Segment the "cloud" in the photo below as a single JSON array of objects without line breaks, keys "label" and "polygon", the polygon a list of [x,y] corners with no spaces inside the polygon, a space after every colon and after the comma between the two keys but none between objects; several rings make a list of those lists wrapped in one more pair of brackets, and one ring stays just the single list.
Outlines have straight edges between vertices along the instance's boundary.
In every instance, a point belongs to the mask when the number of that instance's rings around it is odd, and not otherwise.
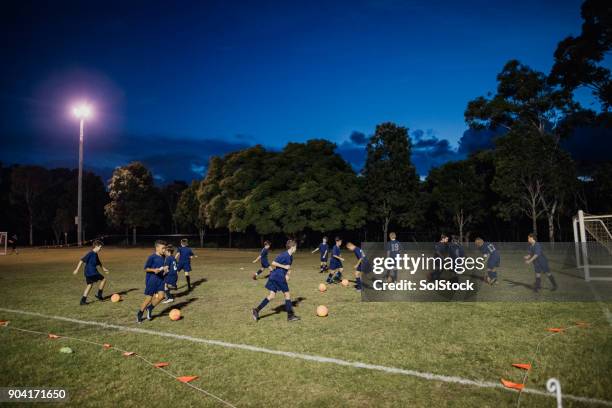
[{"label": "cloud", "polygon": [[496,131],[485,129],[482,130],[468,129],[463,134],[459,142],[458,152],[466,155],[482,150],[492,149],[494,146],[494,139],[498,136],[504,133],[502,130]]},{"label": "cloud", "polygon": [[365,134],[361,132],[357,131],[353,131],[350,136],[350,139],[353,144],[363,146],[367,144],[368,140]]}]

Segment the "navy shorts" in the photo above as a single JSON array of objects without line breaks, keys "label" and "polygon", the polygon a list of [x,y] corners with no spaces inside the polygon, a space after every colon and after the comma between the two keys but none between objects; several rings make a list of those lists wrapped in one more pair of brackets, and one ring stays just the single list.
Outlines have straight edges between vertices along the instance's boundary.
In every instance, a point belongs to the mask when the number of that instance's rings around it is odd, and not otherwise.
[{"label": "navy shorts", "polygon": [[326,257],[321,257],[320,260],[320,262],[325,263],[329,262],[328,261],[328,258]]},{"label": "navy shorts", "polygon": [[162,292],[165,290],[163,277],[153,273],[148,273],[146,279],[146,285],[145,289],[144,294],[148,296],[153,296],[158,292]]},{"label": "navy shorts", "polygon": [[550,272],[548,264],[548,262],[540,263],[538,263],[534,262],[534,269],[535,273],[548,273]]},{"label": "navy shorts", "polygon": [[178,278],[178,274],[176,273],[170,273],[164,276],[164,282],[170,286],[176,287]]},{"label": "navy shorts", "polygon": [[270,264],[268,260],[261,259],[261,266],[264,268],[269,268],[270,266]]},{"label": "navy shorts", "polygon": [[266,282],[265,288],[271,291],[276,292],[289,292],[289,288],[287,282],[285,281],[280,281],[268,279],[267,284]]},{"label": "navy shorts", "polygon": [[94,274],[96,275],[85,275],[85,279],[87,284],[92,284],[98,281],[105,279],[104,276],[99,273]]},{"label": "navy shorts", "polygon": [[500,266],[500,256],[498,255],[490,255],[487,261],[487,268],[490,269],[496,268]]},{"label": "navy shorts", "polygon": [[356,271],[361,272],[365,272],[367,268],[367,260],[364,258],[358,266],[356,270]]},{"label": "navy shorts", "polygon": [[190,272],[192,269],[190,264],[179,264],[178,267],[178,271],[184,270],[186,272]]},{"label": "navy shorts", "polygon": [[337,258],[332,258],[330,262],[329,269],[334,270],[335,270],[339,269],[343,267],[342,262],[336,259]]}]

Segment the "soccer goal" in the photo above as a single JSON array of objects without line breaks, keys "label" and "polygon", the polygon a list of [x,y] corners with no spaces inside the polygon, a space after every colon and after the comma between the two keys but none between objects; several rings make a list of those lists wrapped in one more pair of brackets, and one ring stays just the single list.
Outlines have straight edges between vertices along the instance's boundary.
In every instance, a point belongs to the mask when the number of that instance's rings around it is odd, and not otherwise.
[{"label": "soccer goal", "polygon": [[6,255],[7,253],[8,237],[8,233],[6,232],[0,232],[0,255]]},{"label": "soccer goal", "polygon": [[584,276],[586,281],[595,280],[612,280],[612,214],[604,215],[595,215],[584,213],[581,209],[573,219],[573,226],[577,267],[584,270]]}]

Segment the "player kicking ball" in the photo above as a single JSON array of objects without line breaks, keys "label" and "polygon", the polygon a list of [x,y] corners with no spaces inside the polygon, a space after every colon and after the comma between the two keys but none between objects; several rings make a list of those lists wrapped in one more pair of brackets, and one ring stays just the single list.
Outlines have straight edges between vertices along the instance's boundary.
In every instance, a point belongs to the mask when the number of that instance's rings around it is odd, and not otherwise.
[{"label": "player kicking ball", "polygon": [[341,256],[340,248],[342,244],[342,239],[339,237],[335,237],[335,244],[332,250],[332,254],[329,266],[330,272],[326,281],[330,284],[341,281],[342,277],[343,267],[342,263],[344,260]]},{"label": "player kicking ball", "polygon": [[97,267],[100,266],[103,271],[108,274],[109,270],[102,265],[98,254],[103,246],[102,242],[96,239],[92,244],[92,248],[79,262],[73,273],[75,275],[78,273],[81,266],[85,265],[84,270],[84,274],[87,285],[80,301],[80,305],[86,305],[88,295],[94,283],[100,281],[97,293],[95,297],[101,301],[103,300],[102,294],[106,281],[103,275],[99,273]]},{"label": "player kicking ball", "polygon": [[476,245],[484,255],[487,260],[486,266],[487,270],[487,274],[484,279],[486,283],[490,285],[494,285],[497,281],[497,269],[500,265],[501,258],[497,249],[492,243],[486,242],[480,237],[475,240]]},{"label": "player kicking ball", "polygon": [[541,274],[545,272],[552,286],[551,290],[553,291],[557,290],[557,284],[555,279],[549,269],[548,261],[543,252],[541,244],[537,241],[536,234],[532,233],[528,235],[529,250],[529,254],[524,257],[526,264],[533,264],[534,268],[535,276],[534,292],[539,292],[541,288]]},{"label": "player kicking ball", "polygon": [[355,277],[356,279],[355,290],[360,291],[362,290],[362,281],[361,277],[363,272],[365,268],[366,259],[363,250],[349,241],[346,245],[347,249],[354,253],[358,261],[355,267]]},{"label": "player kicking ball", "polygon": [[269,302],[275,298],[276,292],[283,292],[285,300],[285,308],[288,315],[287,320],[290,322],[300,320],[300,318],[294,314],[289,288],[287,282],[290,276],[290,268],[293,261],[293,255],[297,248],[297,243],[292,240],[288,240],[286,244],[286,251],[277,256],[272,263],[273,270],[270,275],[266,284],[265,288],[269,290],[268,296],[264,298],[258,306],[252,310],[252,316],[255,321],[259,320],[259,313]]},{"label": "player kicking ball", "polygon": [[252,276],[252,280],[257,280],[257,277],[267,268],[271,273],[272,269],[268,259],[269,250],[271,247],[271,242],[266,240],[264,243],[264,246],[260,252],[260,253],[256,259],[251,262],[256,263],[260,261],[261,266]]},{"label": "player kicking ball", "polygon": [[152,314],[153,308],[163,300],[165,296],[164,285],[164,274],[168,272],[169,268],[165,264],[164,254],[165,252],[166,242],[158,239],[155,243],[155,252],[148,257],[144,267],[146,273],[145,284],[145,297],[137,314],[137,323],[142,323],[143,319],[143,315],[146,310],[147,314],[147,320],[152,320]]},{"label": "player kicking ball", "polygon": [[314,253],[319,252],[320,254],[320,273],[324,273],[328,268],[328,261],[329,247],[327,243],[328,238],[325,235],[322,239],[322,243],[310,253]]}]

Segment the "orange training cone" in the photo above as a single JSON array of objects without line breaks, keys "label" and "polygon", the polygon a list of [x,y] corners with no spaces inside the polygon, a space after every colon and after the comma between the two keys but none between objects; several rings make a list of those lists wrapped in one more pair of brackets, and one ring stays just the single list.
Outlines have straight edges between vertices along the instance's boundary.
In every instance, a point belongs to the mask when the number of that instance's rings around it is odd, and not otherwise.
[{"label": "orange training cone", "polygon": [[104,350],[105,349],[109,349],[113,346],[111,344],[105,343],[103,345]]},{"label": "orange training cone", "polygon": [[198,378],[200,378],[197,376],[183,376],[176,378],[180,381],[184,383],[187,383],[197,379]]},{"label": "orange training cone", "polygon": [[532,368],[531,364],[527,363],[513,363],[512,366],[518,368],[526,370],[530,370]]},{"label": "orange training cone", "polygon": [[48,335],[49,340],[50,339],[59,339],[60,337],[60,336],[50,333]]},{"label": "orange training cone", "polygon": [[155,366],[157,368],[161,368],[165,367],[169,365],[169,363],[163,362],[159,362],[161,363],[156,363]]},{"label": "orange training cone", "polygon": [[10,321],[4,320],[0,320],[0,326],[7,326],[9,322]]},{"label": "orange training cone", "polygon": [[131,356],[135,355],[137,353],[133,352],[124,352],[123,355],[124,356],[128,357]]},{"label": "orange training cone", "polygon": [[563,332],[565,330],[562,328],[547,328],[546,330],[550,332],[557,333]]},{"label": "orange training cone", "polygon": [[508,388],[515,389],[520,391],[523,390],[524,386],[524,384],[515,383],[504,379],[502,377],[501,381],[504,386]]}]

